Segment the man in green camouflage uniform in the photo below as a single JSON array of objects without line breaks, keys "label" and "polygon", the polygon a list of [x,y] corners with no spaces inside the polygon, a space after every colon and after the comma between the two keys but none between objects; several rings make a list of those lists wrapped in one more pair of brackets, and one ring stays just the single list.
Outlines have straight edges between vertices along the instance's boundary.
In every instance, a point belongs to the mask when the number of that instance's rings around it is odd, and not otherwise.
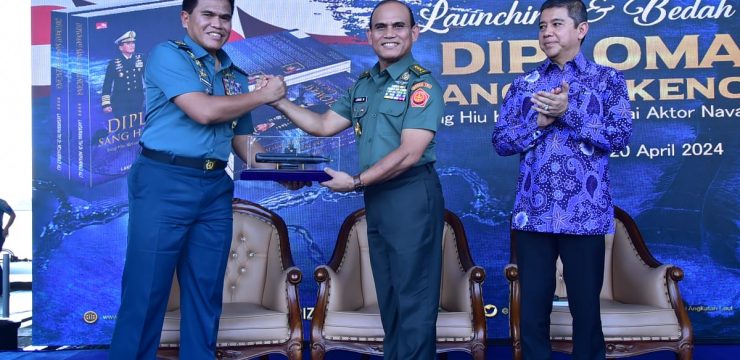
[{"label": "man in green camouflage uniform", "polygon": [[[379,61],[370,71],[363,73],[352,88],[324,114],[317,114],[283,99],[272,104],[304,131],[317,136],[331,136],[351,126],[355,131],[359,148],[360,172],[353,176],[344,172],[326,169],[332,179],[321,184],[335,191],[344,192],[364,189],[370,256],[384,331],[384,359],[434,359],[436,347],[436,323],[439,301],[441,262],[441,240],[444,221],[444,204],[440,183],[433,165],[436,159],[434,137],[444,110],[443,96],[439,85],[426,69],[416,63],[411,53],[412,44],[420,34],[409,6],[396,0],[386,0],[379,3],[373,11],[367,35]],[[278,77],[268,81],[281,81]]]}]

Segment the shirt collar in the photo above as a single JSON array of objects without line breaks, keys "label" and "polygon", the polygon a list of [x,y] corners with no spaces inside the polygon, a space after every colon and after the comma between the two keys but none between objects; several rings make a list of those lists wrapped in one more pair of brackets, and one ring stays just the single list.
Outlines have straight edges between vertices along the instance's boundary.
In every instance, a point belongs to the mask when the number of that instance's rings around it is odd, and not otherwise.
[{"label": "shirt collar", "polygon": [[[580,72],[583,72],[586,68],[588,64],[588,60],[585,57],[582,52],[579,51],[575,58],[565,63],[564,70],[566,70],[570,67],[568,66],[570,63],[572,68],[573,67]],[[559,66],[548,58],[545,62],[545,70],[548,70],[552,66],[558,67]]]},{"label": "shirt collar", "polygon": [[[194,41],[189,35],[185,35],[184,41],[187,45],[192,51],[197,59],[201,59],[210,55],[205,49]],[[232,61],[228,55],[223,49],[219,49],[217,53],[218,58],[222,69],[232,66]]]},{"label": "shirt collar", "polygon": [[[392,79],[397,80],[403,74],[408,71],[408,68],[416,62],[411,53],[409,53],[401,59],[390,65],[385,69]],[[377,62],[371,71],[371,75],[376,79],[379,74],[380,76],[379,65]]]}]

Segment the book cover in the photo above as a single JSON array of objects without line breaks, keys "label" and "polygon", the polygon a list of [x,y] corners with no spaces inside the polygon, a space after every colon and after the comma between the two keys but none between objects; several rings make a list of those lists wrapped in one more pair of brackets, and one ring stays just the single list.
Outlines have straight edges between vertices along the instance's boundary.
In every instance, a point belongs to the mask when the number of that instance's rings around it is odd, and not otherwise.
[{"label": "book cover", "polygon": [[92,5],[74,8],[60,9],[51,12],[50,60],[51,68],[50,106],[52,119],[51,123],[54,124],[52,153],[50,164],[51,173],[58,175],[61,179],[71,179],[70,164],[69,103],[69,82],[70,76],[68,64],[70,31],[68,29],[69,19],[71,15],[107,9],[120,8],[148,3],[161,2],[161,0],[153,1],[110,0],[98,5]]},{"label": "book cover", "polygon": [[139,150],[138,142],[144,123],[144,93],[143,76],[146,59],[145,54],[158,43],[171,39],[180,39],[183,35],[180,19],[181,1],[147,3],[126,7],[74,14],[69,19],[70,54],[67,67],[71,74],[68,85],[69,99],[71,180],[89,187],[126,175]]},{"label": "book cover", "polygon": [[[91,8],[87,11],[67,12],[65,26],[58,24],[58,31],[67,33],[67,59],[60,58],[54,63],[66,72],[67,82],[63,83],[60,104],[64,104],[63,96],[67,95],[71,180],[60,181],[56,178],[34,182],[34,207],[43,214],[34,219],[34,255],[34,344],[56,345],[103,344],[110,340],[120,299],[120,279],[126,246],[127,190],[125,175],[138,153],[138,140],[143,122],[143,86],[137,110],[116,115],[115,81],[107,93],[104,86],[107,69],[112,68],[115,79],[126,79],[125,69],[117,69],[116,60],[123,56],[120,44],[135,39],[135,47],[131,59],[135,71],[143,73],[147,53],[158,43],[172,39],[181,39],[185,35],[180,19],[181,0],[173,0],[121,5],[114,8]],[[73,287],[60,285],[59,278],[86,279]],[[105,93],[112,106],[110,112],[105,111]],[[64,34],[60,34],[58,48],[63,49]]]},{"label": "book cover", "polygon": [[[352,75],[343,72],[329,76],[311,80],[288,86],[286,96],[288,100],[318,113],[325,112],[349,90],[356,80]],[[286,117],[280,112],[269,106],[261,106],[251,111],[254,127],[254,134],[266,138],[285,140],[262,144],[266,151],[273,152],[282,152],[291,139],[311,136],[298,128]],[[341,138],[339,143],[317,141],[313,143],[309,141],[302,141],[303,145],[314,148],[309,149],[312,153],[333,152],[333,149],[322,149],[328,144],[342,147],[355,143],[355,136],[352,129],[348,129],[337,135]],[[247,168],[243,160],[234,156],[234,174],[238,174]]]},{"label": "book cover", "polygon": [[349,73],[351,62],[347,57],[299,30],[292,30],[249,38],[225,44],[224,49],[236,65],[251,75],[268,74],[283,76],[287,84],[291,85],[343,72]]}]

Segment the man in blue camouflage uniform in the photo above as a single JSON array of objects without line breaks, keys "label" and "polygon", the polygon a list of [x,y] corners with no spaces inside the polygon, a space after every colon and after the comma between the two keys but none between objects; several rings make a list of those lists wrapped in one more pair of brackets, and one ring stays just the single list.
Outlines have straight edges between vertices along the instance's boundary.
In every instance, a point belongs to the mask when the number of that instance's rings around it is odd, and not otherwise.
[{"label": "man in blue camouflage uniform", "polygon": [[253,128],[249,111],[260,105],[276,101],[285,95],[285,84],[276,81],[247,94],[248,79],[222,49],[230,34],[234,0],[183,0],[181,18],[188,35],[182,41],[159,44],[150,54],[145,72],[146,98],[146,124],[141,138],[142,152],[129,172],[129,225],[128,244],[122,282],[122,297],[109,355],[111,359],[155,359],[174,272],[177,271],[181,292],[181,324],[180,359],[213,359],[222,304],[223,282],[232,233],[232,210],[233,182],[224,170],[231,148],[246,161],[246,138]]}]

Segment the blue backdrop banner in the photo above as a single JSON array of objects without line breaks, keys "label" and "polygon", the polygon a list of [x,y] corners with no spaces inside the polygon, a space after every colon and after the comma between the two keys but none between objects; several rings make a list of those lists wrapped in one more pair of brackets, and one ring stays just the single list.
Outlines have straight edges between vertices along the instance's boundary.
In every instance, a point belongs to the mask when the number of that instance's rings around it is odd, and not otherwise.
[{"label": "blue backdrop banner", "polygon": [[[634,131],[629,147],[611,156],[611,170],[614,202],[634,217],[653,255],[661,262],[677,265],[686,272],[680,287],[698,340],[740,340],[740,157],[738,153],[740,106],[740,50],[736,41],[740,28],[737,0],[592,0],[587,2],[591,26],[582,51],[586,57],[624,72],[631,100]],[[183,38],[177,6],[170,9],[132,1],[91,1],[32,0],[34,32],[47,31],[47,38],[34,36],[34,70],[45,80],[33,87],[34,345],[101,344],[109,343],[120,298],[120,280],[126,245],[127,207],[126,170],[143,123],[139,117],[123,119],[104,111],[102,84],[107,65],[119,50],[113,41],[127,30],[136,30],[138,52],[145,54],[155,42]],[[443,185],[446,207],[462,218],[475,262],[485,268],[484,300],[490,338],[508,338],[508,284],[502,271],[509,260],[509,218],[515,194],[519,157],[500,157],[492,150],[491,137],[505,93],[513,79],[546,59],[537,42],[540,1],[434,0],[409,2],[422,33],[412,49],[417,60],[433,73],[443,88],[446,106],[437,137],[437,168]],[[239,49],[261,44],[256,52],[271,72],[280,71],[290,80],[288,97],[321,112],[334,102],[337,94],[377,61],[364,35],[375,0],[237,0],[233,31],[228,48]],[[328,261],[343,218],[364,205],[358,193],[333,193],[317,185],[292,192],[273,182],[236,181],[235,196],[254,201],[278,213],[288,225],[294,260],[305,276],[299,293],[307,324],[318,288],[311,275],[315,267]],[[255,132],[292,137],[302,133],[268,108],[255,111]],[[342,171],[357,172],[357,152],[351,130],[340,135]],[[311,41],[291,41],[309,46],[279,57],[281,41],[263,41],[289,33]],[[308,56],[313,50],[329,55],[321,63]],[[76,61],[82,51],[87,57],[83,64]]]}]

